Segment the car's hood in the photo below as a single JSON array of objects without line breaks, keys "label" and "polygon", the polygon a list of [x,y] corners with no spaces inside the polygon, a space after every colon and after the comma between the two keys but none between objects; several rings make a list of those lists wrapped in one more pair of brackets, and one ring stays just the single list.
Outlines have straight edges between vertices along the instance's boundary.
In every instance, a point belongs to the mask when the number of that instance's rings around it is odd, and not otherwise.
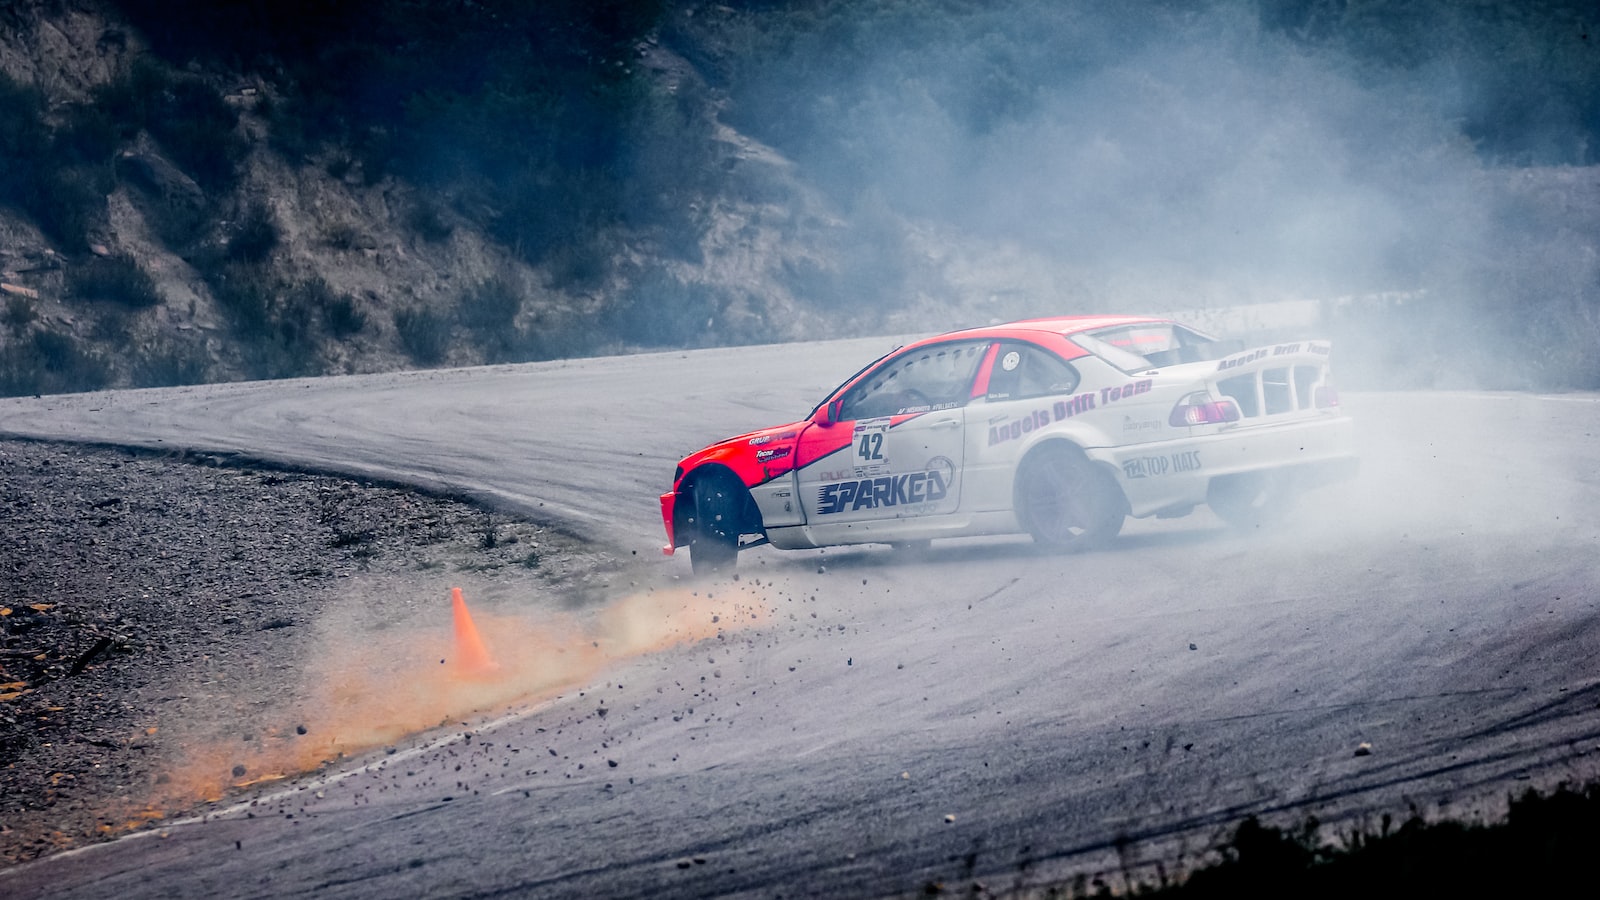
[{"label": "car's hood", "polygon": [[749,432],[720,441],[685,458],[680,464],[680,472],[688,472],[707,463],[721,464],[735,473],[746,486],[754,486],[788,473],[793,469],[795,444],[801,432],[812,424],[806,420]]}]

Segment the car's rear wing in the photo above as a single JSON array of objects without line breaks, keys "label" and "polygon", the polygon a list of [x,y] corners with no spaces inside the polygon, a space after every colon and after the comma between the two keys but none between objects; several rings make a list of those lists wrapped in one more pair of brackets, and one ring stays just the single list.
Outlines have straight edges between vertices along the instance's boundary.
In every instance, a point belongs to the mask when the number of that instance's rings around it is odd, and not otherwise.
[{"label": "car's rear wing", "polygon": [[1335,409],[1340,405],[1330,377],[1328,362],[1332,344],[1321,340],[1308,340],[1257,347],[1232,354],[1216,362],[1210,381],[1217,395],[1233,399],[1243,420],[1298,412],[1315,412]]}]

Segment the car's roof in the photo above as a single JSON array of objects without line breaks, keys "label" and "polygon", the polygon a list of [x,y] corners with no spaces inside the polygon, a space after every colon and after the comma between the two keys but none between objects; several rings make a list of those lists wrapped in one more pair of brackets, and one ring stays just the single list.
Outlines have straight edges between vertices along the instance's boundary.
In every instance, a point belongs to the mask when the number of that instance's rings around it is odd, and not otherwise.
[{"label": "car's roof", "polygon": [[1015,337],[1028,332],[1055,334],[1065,336],[1098,329],[1118,326],[1169,322],[1170,320],[1146,316],[1112,315],[1080,315],[1032,319],[965,329],[940,335],[928,341],[970,338],[995,337]]}]

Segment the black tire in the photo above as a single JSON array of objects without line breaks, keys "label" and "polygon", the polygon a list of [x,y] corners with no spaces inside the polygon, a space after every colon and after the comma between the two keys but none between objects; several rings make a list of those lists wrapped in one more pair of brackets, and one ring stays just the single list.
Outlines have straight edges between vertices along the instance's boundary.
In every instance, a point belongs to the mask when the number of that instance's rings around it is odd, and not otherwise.
[{"label": "black tire", "polygon": [[1214,512],[1230,527],[1241,530],[1256,530],[1277,526],[1287,520],[1292,510],[1297,494],[1292,479],[1287,472],[1263,471],[1216,477],[1208,485],[1207,502]]},{"label": "black tire", "polygon": [[1041,546],[1058,550],[1088,548],[1105,544],[1121,530],[1127,507],[1122,492],[1111,475],[1093,464],[1076,448],[1061,442],[1054,442],[1040,446],[1030,453],[1018,467],[1015,483],[1015,508],[1019,522]]},{"label": "black tire", "polygon": [[725,477],[709,476],[696,482],[692,490],[692,516],[690,520],[689,549],[692,572],[697,575],[707,575],[722,571],[730,572],[736,567],[739,535],[738,517],[742,504],[742,486],[736,487]]}]

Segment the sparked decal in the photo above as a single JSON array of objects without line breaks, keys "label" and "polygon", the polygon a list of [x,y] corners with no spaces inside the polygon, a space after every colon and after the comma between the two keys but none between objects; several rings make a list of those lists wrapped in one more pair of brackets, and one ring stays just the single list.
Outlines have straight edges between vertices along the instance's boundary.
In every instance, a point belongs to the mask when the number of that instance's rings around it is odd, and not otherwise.
[{"label": "sparked decal", "polygon": [[894,507],[940,500],[946,496],[948,487],[944,474],[938,471],[927,471],[821,485],[818,497],[818,515],[828,515],[848,511]]},{"label": "sparked decal", "polygon": [[1130,479],[1147,478],[1198,470],[1202,468],[1198,450],[1176,452],[1169,455],[1138,457],[1123,462],[1124,476]]}]

